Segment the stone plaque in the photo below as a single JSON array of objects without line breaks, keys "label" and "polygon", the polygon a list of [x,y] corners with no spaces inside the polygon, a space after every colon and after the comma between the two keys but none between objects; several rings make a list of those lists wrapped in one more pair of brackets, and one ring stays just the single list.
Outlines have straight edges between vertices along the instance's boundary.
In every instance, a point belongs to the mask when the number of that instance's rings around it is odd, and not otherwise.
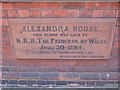
[{"label": "stone plaque", "polygon": [[97,18],[35,18],[26,18],[28,19],[22,18],[24,19],[9,19],[13,41],[16,53],[16,57],[19,59],[109,59],[112,47],[112,43],[113,41],[116,24],[116,19],[104,18],[105,19]]}]

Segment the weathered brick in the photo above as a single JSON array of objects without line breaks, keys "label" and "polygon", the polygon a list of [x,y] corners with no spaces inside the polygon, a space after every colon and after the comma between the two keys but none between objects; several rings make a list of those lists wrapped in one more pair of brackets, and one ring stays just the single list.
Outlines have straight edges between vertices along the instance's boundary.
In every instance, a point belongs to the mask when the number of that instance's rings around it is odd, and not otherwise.
[{"label": "weathered brick", "polygon": [[28,72],[28,67],[19,67],[19,71],[22,72]]},{"label": "weathered brick", "polygon": [[95,81],[87,81],[87,86],[95,86]]},{"label": "weathered brick", "polygon": [[66,67],[56,67],[56,71],[59,72],[66,72]]},{"label": "weathered brick", "polygon": [[77,85],[78,84],[82,86],[84,86],[86,83],[86,81],[77,81]]},{"label": "weathered brick", "polygon": [[46,72],[55,72],[55,67],[46,67]]},{"label": "weathered brick", "polygon": [[40,74],[40,78],[58,78],[59,77],[59,73],[57,72],[52,73],[54,72],[43,72],[41,73]]},{"label": "weathered brick", "polygon": [[87,67],[83,66],[84,67],[80,66],[82,67],[77,67],[76,70],[76,72],[87,72]]},{"label": "weathered brick", "polygon": [[13,9],[13,3],[8,3],[4,2],[6,3],[2,3],[2,9]]},{"label": "weathered brick", "polygon": [[104,17],[115,17],[115,10],[104,10]]},{"label": "weathered brick", "polygon": [[31,86],[37,83],[35,80],[28,80],[28,86]]},{"label": "weathered brick", "polygon": [[102,66],[104,67],[93,67],[95,66],[92,67],[88,66],[87,68],[87,72],[106,72],[106,67]]},{"label": "weathered brick", "polygon": [[93,10],[92,17],[103,17],[103,10]]},{"label": "weathered brick", "polygon": [[76,72],[76,67],[67,67],[66,70],[66,72]]},{"label": "weathered brick", "polygon": [[52,10],[42,10],[42,17],[52,17],[53,15],[53,14]]},{"label": "weathered brick", "polygon": [[41,80],[38,80],[37,83],[39,85],[46,85],[46,82]]},{"label": "weathered brick", "polygon": [[28,67],[28,72],[38,72],[38,71],[37,67],[33,66],[35,67]]},{"label": "weathered brick", "polygon": [[28,85],[28,84],[27,80],[19,80],[19,85]]},{"label": "weathered brick", "polygon": [[7,17],[7,11],[5,10],[0,10],[0,17],[5,18]]},{"label": "weathered brick", "polygon": [[55,85],[55,81],[46,81],[46,85]]},{"label": "weathered brick", "polygon": [[6,40],[6,41],[7,42],[2,42],[2,47],[10,47],[11,45],[12,44],[8,41],[7,40],[9,40],[9,38],[3,40]]},{"label": "weathered brick", "polygon": [[4,48],[2,48],[3,53],[5,54],[9,54],[13,53],[13,49],[8,47]]},{"label": "weathered brick", "polygon": [[2,67],[2,72],[9,72],[9,67]]},{"label": "weathered brick", "polygon": [[79,13],[79,17],[91,17],[92,15],[92,11],[90,10],[80,10]]},{"label": "weathered brick", "polygon": [[27,8],[31,8],[32,2],[17,2],[13,3],[14,7],[15,8],[23,9]]},{"label": "weathered brick", "polygon": [[22,73],[21,74],[20,78],[29,79],[27,78],[32,79],[39,79],[39,74],[37,73],[32,73],[34,72],[30,73],[30,72],[25,73],[26,72]]},{"label": "weathered brick", "polygon": [[110,8],[111,3],[109,2],[86,2],[86,8],[95,9],[106,9]]},{"label": "weathered brick", "polygon": [[70,73],[60,73],[60,80],[79,80],[80,78],[79,77],[79,73],[72,72]]},{"label": "weathered brick", "polygon": [[69,10],[68,15],[68,17],[79,17],[79,10]]},{"label": "weathered brick", "polygon": [[10,72],[19,72],[19,67],[15,66],[11,66],[13,67],[9,67]]},{"label": "weathered brick", "polygon": [[110,8],[114,9],[118,9],[118,6],[119,2],[111,2]]},{"label": "weathered brick", "polygon": [[56,85],[67,85],[67,81],[56,81]]},{"label": "weathered brick", "polygon": [[30,17],[41,17],[41,10],[30,10]]},{"label": "weathered brick", "polygon": [[1,23],[2,21],[2,26],[8,26],[8,20],[7,19],[4,19],[0,20]]},{"label": "weathered brick", "polygon": [[33,2],[32,4],[32,8],[42,8],[46,9],[55,8],[61,8],[62,4],[61,6],[61,2]]},{"label": "weathered brick", "polygon": [[10,84],[18,85],[18,80],[9,80]]},{"label": "weathered brick", "polygon": [[46,72],[46,70],[47,72],[46,67],[38,67],[38,72]]},{"label": "weathered brick", "polygon": [[55,17],[67,17],[68,13],[68,10],[53,10],[53,13]]},{"label": "weathered brick", "polygon": [[85,8],[85,2],[67,2],[63,3],[63,6],[61,7],[66,8],[68,9],[69,7],[70,9],[73,8],[71,9],[75,8],[73,9],[80,8]]},{"label": "weathered brick", "polygon": [[9,27],[2,27],[2,34],[9,34],[10,32]]},{"label": "weathered brick", "polygon": [[60,60],[56,61],[58,60],[42,60],[40,61],[39,59],[39,63],[40,62],[42,66],[61,66],[62,61]]},{"label": "weathered brick", "polygon": [[18,13],[17,10],[8,10],[7,14],[8,12],[8,17],[18,17]]},{"label": "weathered brick", "polygon": [[92,73],[92,74],[87,73],[85,74],[80,74],[81,81],[82,80],[100,80],[99,74]]},{"label": "weathered brick", "polygon": [[7,54],[6,57],[7,60],[16,60],[16,58],[15,54],[14,54],[10,53],[12,54]]},{"label": "weathered brick", "polygon": [[76,66],[77,64],[77,60],[64,60],[64,63],[63,61],[62,66]]},{"label": "weathered brick", "polygon": [[19,16],[22,17],[29,17],[29,10],[19,10]]},{"label": "weathered brick", "polygon": [[10,84],[9,80],[2,80],[2,84]]}]

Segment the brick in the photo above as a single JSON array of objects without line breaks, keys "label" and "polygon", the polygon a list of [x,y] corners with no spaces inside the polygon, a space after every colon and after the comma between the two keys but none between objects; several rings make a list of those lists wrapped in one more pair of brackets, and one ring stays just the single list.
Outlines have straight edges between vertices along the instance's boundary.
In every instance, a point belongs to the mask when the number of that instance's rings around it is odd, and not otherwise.
[{"label": "brick", "polygon": [[53,80],[49,81],[46,81],[46,85],[55,85],[55,81],[51,81]]},{"label": "brick", "polygon": [[37,83],[39,85],[46,85],[46,82],[41,80],[38,80]]},{"label": "brick", "polygon": [[61,2],[33,2],[32,4],[32,8],[42,8],[46,9],[55,8],[61,8],[62,4],[61,6]]},{"label": "brick", "polygon": [[22,17],[29,17],[29,10],[19,10],[19,16]]},{"label": "brick", "polygon": [[47,72],[46,67],[40,67],[39,65],[38,70],[38,72],[46,72],[46,70]]},{"label": "brick", "polygon": [[86,2],[85,8],[86,6],[87,10],[88,8],[91,9],[109,9],[111,4],[110,2]]},{"label": "brick", "polygon": [[103,10],[93,10],[92,17],[103,17]]},{"label": "brick", "polygon": [[66,70],[67,72],[66,67],[56,67],[56,72],[66,72]]},{"label": "brick", "polygon": [[2,72],[9,72],[9,67],[2,67]]},{"label": "brick", "polygon": [[10,72],[19,72],[19,67],[15,66],[11,66],[13,67],[9,67]]},{"label": "brick", "polygon": [[9,60],[16,60],[16,56],[13,54],[8,54],[7,56],[6,54],[6,59]]},{"label": "brick", "polygon": [[26,9],[31,8],[32,4],[31,2],[16,2],[13,4],[15,9],[16,8],[19,9],[17,8],[21,9],[28,8]]},{"label": "brick", "polygon": [[19,71],[22,72],[28,72],[28,67],[19,67]]},{"label": "brick", "polygon": [[80,74],[81,81],[82,80],[100,80],[99,74],[89,74],[85,73],[87,74]]},{"label": "brick", "polygon": [[10,32],[9,27],[2,27],[2,34],[9,34]]},{"label": "brick", "polygon": [[46,72],[55,72],[55,67],[47,67],[46,70]]},{"label": "brick", "polygon": [[12,79],[19,79],[20,75],[20,73],[18,72],[11,72],[9,77]]},{"label": "brick", "polygon": [[28,85],[28,84],[27,80],[19,80],[19,85]]},{"label": "brick", "polygon": [[18,85],[18,80],[9,80],[10,84],[14,84],[15,86],[15,84]]},{"label": "brick", "polygon": [[87,86],[95,86],[95,81],[87,81]]},{"label": "brick", "polygon": [[18,13],[17,10],[8,10],[7,14],[8,12],[8,17],[18,17]]},{"label": "brick", "polygon": [[78,67],[76,68],[76,72],[87,72],[87,68],[85,66],[83,67]]},{"label": "brick", "polygon": [[87,68],[87,72],[106,72],[106,67],[93,67],[95,66],[91,67],[88,66]]},{"label": "brick", "polygon": [[39,10],[30,10],[30,17],[41,17],[41,11]]},{"label": "brick", "polygon": [[77,60],[64,60],[64,63],[63,61],[62,66],[76,66],[77,64]]},{"label": "brick", "polygon": [[68,17],[79,17],[79,10],[69,10],[68,15]]},{"label": "brick", "polygon": [[58,78],[59,76],[60,75],[56,72],[52,73],[54,72],[43,72],[41,73],[40,74],[40,78]]},{"label": "brick", "polygon": [[72,9],[70,8],[74,9],[79,8],[84,8],[85,6],[85,2],[65,2],[65,4],[64,2],[62,7],[67,9],[69,8]]},{"label": "brick", "polygon": [[36,84],[36,81],[34,80],[28,80],[28,86],[32,86],[32,85]]},{"label": "brick", "polygon": [[38,72],[38,71],[37,67],[33,66],[35,67],[28,67],[28,72]]},{"label": "brick", "polygon": [[26,73],[25,71],[23,74],[22,72],[20,78],[29,79],[38,79],[39,78],[39,74],[37,73],[35,73],[31,72],[33,73],[28,72]]},{"label": "brick", "polygon": [[111,6],[109,6],[113,9],[118,9],[118,4],[120,3],[116,2],[111,2]]},{"label": "brick", "polygon": [[84,86],[86,83],[86,81],[77,81],[77,84]]},{"label": "brick", "polygon": [[72,72],[70,73],[61,73],[60,76],[60,80],[79,80],[80,78],[79,77],[79,73]]},{"label": "brick", "polygon": [[56,81],[56,85],[67,85],[67,81]]},{"label": "brick", "polygon": [[2,42],[6,42],[10,43],[10,35],[8,34],[2,34]]},{"label": "brick", "polygon": [[90,10],[80,10],[79,13],[79,17],[91,17],[92,15],[92,11]]},{"label": "brick", "polygon": [[8,47],[4,48],[2,48],[3,55],[4,54],[9,54],[13,53],[13,49]]},{"label": "brick", "polygon": [[6,19],[2,19],[2,21],[0,19],[0,23],[1,21],[2,23],[2,26],[8,26],[8,20]]},{"label": "brick", "polygon": [[96,81],[96,86],[105,86],[106,82],[107,81]]},{"label": "brick", "polygon": [[52,10],[42,10],[42,17],[52,17],[53,15],[53,14]]},{"label": "brick", "polygon": [[[2,42],[2,47],[10,47],[11,45],[11,43],[6,41],[7,42]],[[7,41],[9,39],[8,37]]]},{"label": "brick", "polygon": [[76,72],[76,67],[67,67],[66,70],[66,72]]},{"label": "brick", "polygon": [[55,17],[67,17],[68,15],[68,10],[53,10],[53,13]]},{"label": "brick", "polygon": [[104,17],[115,17],[115,10],[104,10]]},{"label": "brick", "polygon": [[118,73],[110,73],[108,78],[106,79],[109,80],[118,80]]},{"label": "brick", "polygon": [[2,3],[2,9],[13,9],[13,3]]},{"label": "brick", "polygon": [[76,84],[76,81],[67,81],[68,85],[72,84]]},{"label": "brick", "polygon": [[7,17],[7,11],[5,10],[0,10],[0,17],[5,18]]},{"label": "brick", "polygon": [[58,60],[40,60],[42,61],[38,61],[40,62],[42,66],[61,66],[62,61],[60,60],[56,61]]},{"label": "brick", "polygon": [[10,84],[9,80],[2,80],[2,84]]}]

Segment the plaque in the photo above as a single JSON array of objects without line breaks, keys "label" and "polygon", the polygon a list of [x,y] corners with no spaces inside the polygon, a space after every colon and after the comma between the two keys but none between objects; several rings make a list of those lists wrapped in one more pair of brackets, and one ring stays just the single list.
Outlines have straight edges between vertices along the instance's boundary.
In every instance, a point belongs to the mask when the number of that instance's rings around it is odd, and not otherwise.
[{"label": "plaque", "polygon": [[118,21],[114,18],[26,18],[22,18],[17,19],[9,19],[9,23],[10,25],[13,42],[17,59],[109,59],[111,52],[114,35],[116,28],[116,21]]}]

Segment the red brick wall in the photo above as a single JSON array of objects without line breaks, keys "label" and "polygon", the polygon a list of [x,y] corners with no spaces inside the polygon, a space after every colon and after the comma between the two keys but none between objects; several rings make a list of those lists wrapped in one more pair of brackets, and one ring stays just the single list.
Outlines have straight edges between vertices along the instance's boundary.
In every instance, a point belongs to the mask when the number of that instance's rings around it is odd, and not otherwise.
[{"label": "red brick wall", "polygon": [[[119,17],[117,12],[120,12],[120,8],[118,11],[118,2],[30,2],[24,3],[26,2],[16,3],[18,2],[13,3],[9,3],[3,2],[2,5],[2,11],[0,11],[0,14],[2,14],[2,55],[3,75],[3,79],[36,79],[36,78],[40,80],[61,80],[84,81],[88,84],[89,84],[89,80],[96,81],[112,80],[115,84],[118,78],[117,74],[118,68],[118,54],[117,52],[119,47],[118,46],[118,33],[117,29],[116,32],[114,36],[114,40],[112,50],[111,56],[109,60],[17,60],[15,56],[15,52],[12,41],[12,37],[10,31],[9,23],[8,22],[9,18],[57,18],[62,18],[60,17],[67,18],[115,18]],[[38,72],[39,73],[44,71],[43,75],[49,75],[45,77],[44,76],[43,78],[41,74],[37,76]],[[29,72],[30,73],[34,74],[30,76],[29,74],[25,76],[25,72]],[[9,73],[5,72],[7,71],[11,72]],[[13,73],[17,73],[14,76]]]}]

